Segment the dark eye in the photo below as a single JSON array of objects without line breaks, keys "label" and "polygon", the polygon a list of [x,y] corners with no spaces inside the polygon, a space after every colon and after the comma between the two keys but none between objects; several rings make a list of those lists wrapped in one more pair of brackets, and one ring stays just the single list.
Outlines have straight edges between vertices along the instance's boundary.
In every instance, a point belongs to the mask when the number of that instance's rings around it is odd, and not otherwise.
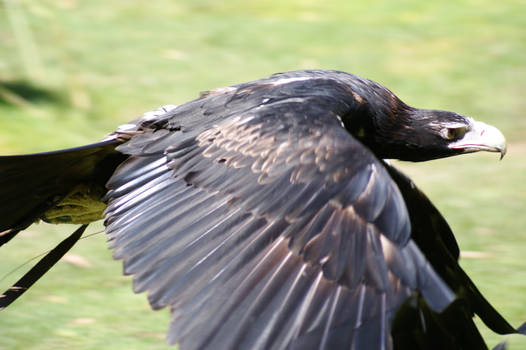
[{"label": "dark eye", "polygon": [[466,131],[467,131],[465,127],[457,127],[455,128],[447,128],[445,133],[445,137],[450,140],[460,139],[461,138],[465,135]]}]

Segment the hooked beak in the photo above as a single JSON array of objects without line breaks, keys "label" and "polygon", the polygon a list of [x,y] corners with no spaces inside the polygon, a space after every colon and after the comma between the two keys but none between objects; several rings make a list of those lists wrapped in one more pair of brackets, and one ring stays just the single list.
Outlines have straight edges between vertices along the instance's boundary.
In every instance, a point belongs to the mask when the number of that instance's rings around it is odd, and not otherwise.
[{"label": "hooked beak", "polygon": [[500,152],[502,159],[506,153],[507,148],[506,144],[506,140],[502,133],[496,128],[483,122],[473,121],[471,129],[465,134],[463,138],[449,144],[448,147],[451,149],[456,149],[463,150],[463,153],[470,153],[479,151]]}]

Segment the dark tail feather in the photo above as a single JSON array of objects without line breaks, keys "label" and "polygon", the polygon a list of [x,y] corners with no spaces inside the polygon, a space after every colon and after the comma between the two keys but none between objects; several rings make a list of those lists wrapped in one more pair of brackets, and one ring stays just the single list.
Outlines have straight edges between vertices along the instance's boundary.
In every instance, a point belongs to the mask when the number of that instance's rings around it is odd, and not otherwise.
[{"label": "dark tail feather", "polygon": [[19,297],[27,290],[64,256],[80,238],[88,225],[83,225],[59,244],[45,256],[29,271],[10,288],[0,296],[0,310],[4,309]]},{"label": "dark tail feather", "polygon": [[[47,220],[50,209],[57,213],[57,204],[75,213],[77,212],[68,208],[72,206],[85,208],[83,204],[73,204],[70,193],[79,193],[78,188],[88,188],[88,192],[92,193],[92,189],[98,189],[94,193],[101,193],[90,198],[98,202],[104,193],[105,184],[124,156],[114,150],[120,142],[115,140],[109,140],[81,147],[51,152],[16,156],[6,156],[0,157],[0,246],[6,243],[19,232],[41,218]],[[53,249],[16,283],[0,297],[0,309],[5,308],[26,291],[56,263],[78,240],[91,220],[82,218],[80,221],[83,225]],[[79,223],[79,220],[63,220],[66,222]],[[61,217],[52,222],[62,222]],[[68,203],[59,203],[66,198]],[[58,209],[59,215],[63,212]]]},{"label": "dark tail feather", "polygon": [[27,227],[40,218],[48,210],[52,208],[78,185],[86,183],[95,184],[104,188],[105,183],[124,156],[114,150],[120,141],[109,140],[81,147],[51,152],[16,156],[6,156],[0,157],[0,246],[7,242],[19,232]]}]

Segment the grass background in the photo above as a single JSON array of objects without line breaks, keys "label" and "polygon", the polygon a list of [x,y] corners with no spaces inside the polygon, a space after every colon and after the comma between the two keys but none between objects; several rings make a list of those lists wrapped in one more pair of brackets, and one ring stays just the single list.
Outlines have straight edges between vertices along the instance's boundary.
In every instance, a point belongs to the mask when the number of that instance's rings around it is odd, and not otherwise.
[{"label": "grass background", "polygon": [[[117,126],[165,103],[179,104],[196,97],[199,91],[267,76],[275,72],[303,68],[327,68],[348,71],[383,83],[410,105],[452,110],[498,126],[509,139],[509,153],[501,163],[494,154],[478,154],[418,164],[399,164],[430,197],[452,225],[462,250],[469,252],[461,263],[494,306],[516,326],[526,320],[526,214],[526,126],[524,93],[526,85],[526,5],[523,1],[501,0],[417,1],[280,0],[266,1],[160,0],[147,3],[128,0],[55,0],[27,1],[5,0],[0,3],[0,154],[9,154],[50,150],[97,141]],[[80,241],[67,260],[60,263],[25,296],[0,314],[0,349],[163,349],[169,316],[167,311],[151,312],[143,295],[133,295],[129,278],[122,277],[120,264],[112,260],[102,233]],[[50,248],[75,228],[40,224],[32,227],[0,251],[0,276]],[[510,349],[526,349],[525,337],[509,336]],[[0,288],[8,288],[30,265],[0,281]],[[504,339],[481,327],[490,347]],[[89,232],[101,231],[102,225],[93,225]]]}]

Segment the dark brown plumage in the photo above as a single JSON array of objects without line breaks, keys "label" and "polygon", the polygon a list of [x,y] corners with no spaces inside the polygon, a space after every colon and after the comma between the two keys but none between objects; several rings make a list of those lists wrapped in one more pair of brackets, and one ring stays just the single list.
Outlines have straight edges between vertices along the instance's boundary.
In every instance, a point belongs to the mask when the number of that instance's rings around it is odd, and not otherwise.
[{"label": "dark brown plumage", "polygon": [[[89,223],[97,212],[79,216],[77,208],[92,208],[93,198],[106,202],[105,223],[115,258],[123,260],[125,273],[134,275],[134,291],[147,293],[153,309],[170,307],[173,317],[168,337],[170,343],[180,343],[181,349],[283,349],[386,349],[395,348],[436,349],[439,343],[453,349],[486,347],[471,319],[475,311],[493,330],[502,333],[516,332],[483,298],[457,264],[458,246],[446,222],[421,191],[382,158],[421,161],[481,150],[505,153],[505,141],[498,129],[452,112],[423,110],[408,106],[381,85],[347,73],[332,71],[298,71],[203,93],[200,99],[152,112],[120,128],[99,144],[49,154],[0,158],[0,194],[17,205],[4,204],[0,228],[4,243],[38,218],[55,222]],[[26,185],[22,193],[13,182],[21,175]],[[40,181],[31,175],[43,171],[48,175]]]}]

